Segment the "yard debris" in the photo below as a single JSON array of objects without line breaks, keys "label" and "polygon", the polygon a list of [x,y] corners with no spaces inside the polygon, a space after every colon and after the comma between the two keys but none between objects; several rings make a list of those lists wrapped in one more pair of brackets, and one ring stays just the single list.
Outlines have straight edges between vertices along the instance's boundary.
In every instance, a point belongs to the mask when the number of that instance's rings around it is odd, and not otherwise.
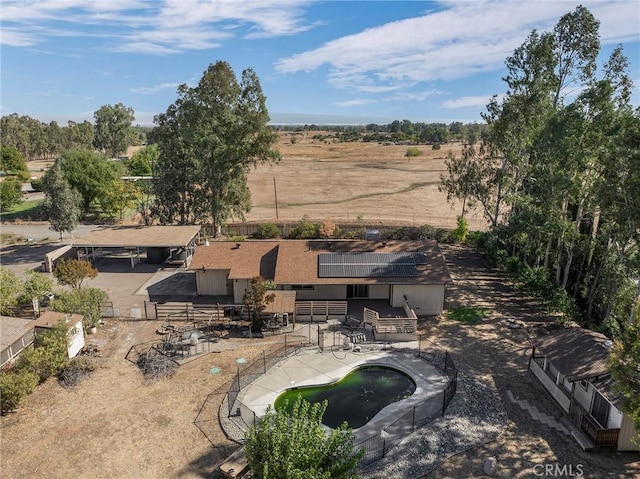
[{"label": "yard debris", "polygon": [[69,388],[76,386],[83,378],[87,376],[96,369],[96,363],[92,356],[81,355],[74,358],[63,368],[58,377],[62,387]]},{"label": "yard debris", "polygon": [[139,355],[136,363],[142,371],[145,378],[151,380],[157,380],[166,377],[171,377],[175,372],[178,364],[170,358],[165,355],[154,348],[151,348],[146,352]]}]

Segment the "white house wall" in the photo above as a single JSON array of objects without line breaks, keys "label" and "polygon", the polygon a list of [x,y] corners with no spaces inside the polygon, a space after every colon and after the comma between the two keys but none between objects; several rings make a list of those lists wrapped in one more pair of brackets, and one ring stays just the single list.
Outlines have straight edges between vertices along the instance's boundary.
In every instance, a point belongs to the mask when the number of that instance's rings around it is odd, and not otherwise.
[{"label": "white house wall", "polygon": [[[234,304],[239,304],[243,303],[243,297],[246,290],[251,289],[251,283],[249,279],[233,279]],[[225,283],[226,286],[226,280]]]},{"label": "white house wall", "polygon": [[[327,300],[346,300],[346,285],[314,285],[313,289],[296,289],[296,301],[302,301]],[[286,290],[290,290],[292,289],[290,285],[284,285],[282,289]]]},{"label": "white house wall", "polygon": [[615,406],[611,405],[609,416],[607,423],[607,429],[618,429],[621,427],[623,414]]},{"label": "white house wall", "polygon": [[404,304],[404,296],[406,296],[412,308],[418,316],[425,315],[437,315],[442,313],[444,298],[444,285],[392,285],[392,291],[391,306],[401,308]]},{"label": "white house wall", "polygon": [[83,325],[82,321],[79,321],[73,328],[69,330],[69,339],[68,354],[69,358],[72,358],[79,354],[85,345],[85,341]]},{"label": "white house wall", "polygon": [[589,382],[587,390],[585,390],[578,380],[575,385],[574,392],[574,400],[582,406],[585,410],[590,412],[592,396],[593,396],[593,387]]},{"label": "white house wall", "polygon": [[208,270],[204,271],[200,270],[196,270],[196,289],[198,295],[227,295],[227,279],[228,271],[224,270]]}]

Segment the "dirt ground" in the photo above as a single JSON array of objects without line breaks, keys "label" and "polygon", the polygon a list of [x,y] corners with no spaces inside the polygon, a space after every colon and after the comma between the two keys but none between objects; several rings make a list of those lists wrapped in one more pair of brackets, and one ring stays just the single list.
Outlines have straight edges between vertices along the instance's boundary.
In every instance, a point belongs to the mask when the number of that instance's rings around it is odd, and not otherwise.
[{"label": "dirt ground", "polygon": [[[153,382],[145,381],[137,367],[125,358],[131,347],[157,338],[158,322],[107,319],[104,327],[88,339],[100,348],[99,369],[74,389],[64,389],[53,379],[38,387],[19,410],[0,419],[2,477],[13,478],[192,478],[215,477],[214,471],[232,444],[223,435],[214,416],[200,428],[193,424],[205,402],[208,410],[215,411],[216,398],[207,403],[207,396],[230,379],[237,371],[236,359],[244,358],[249,362],[270,345],[254,339],[236,339],[222,340],[231,349],[206,355],[182,366],[172,378]],[[540,423],[507,399],[506,390],[510,390],[516,398],[528,400],[549,414],[559,417],[560,411],[527,372],[529,349],[527,342],[528,331],[547,320],[531,302],[519,295],[474,252],[464,248],[443,245],[454,281],[447,295],[448,304],[486,307],[491,313],[481,324],[469,325],[449,320],[424,320],[420,328],[433,341],[449,350],[458,364],[495,387],[502,398],[509,417],[505,432],[495,441],[450,458],[430,475],[428,479],[482,477],[482,463],[488,456],[495,456],[499,465],[498,478],[536,478],[532,467],[538,464],[581,465],[587,478],[628,478],[640,475],[640,457],[636,454],[584,454],[573,440]],[[527,329],[508,329],[499,323],[506,317],[515,317],[527,322]],[[209,370],[215,366],[221,369],[220,374],[212,375]]]}]

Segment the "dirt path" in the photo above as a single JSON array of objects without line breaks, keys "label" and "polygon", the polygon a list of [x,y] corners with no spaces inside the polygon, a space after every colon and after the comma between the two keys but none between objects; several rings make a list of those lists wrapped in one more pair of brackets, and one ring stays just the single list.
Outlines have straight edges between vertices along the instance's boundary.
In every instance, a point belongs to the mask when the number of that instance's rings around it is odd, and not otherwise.
[{"label": "dirt path", "polygon": [[[482,467],[485,459],[492,456],[497,459],[499,466],[497,477],[518,478],[537,477],[533,469],[536,464],[572,465],[574,476],[580,464],[585,478],[627,478],[640,476],[640,462],[637,454],[595,454],[583,452],[572,438],[532,418],[530,414],[508,399],[507,389],[518,399],[525,399],[542,411],[557,418],[561,417],[561,411],[527,369],[531,350],[528,340],[528,331],[549,321],[535,305],[516,291],[476,253],[464,248],[442,245],[455,283],[449,291],[449,299],[452,305],[484,307],[490,310],[490,314],[480,324],[470,325],[450,320],[442,320],[425,328],[431,339],[451,351],[457,363],[479,376],[489,384],[493,384],[501,396],[509,417],[507,428],[496,441],[450,458],[428,477],[429,479],[475,477],[483,477]],[[510,317],[525,321],[526,329],[510,329],[499,322]]]}]

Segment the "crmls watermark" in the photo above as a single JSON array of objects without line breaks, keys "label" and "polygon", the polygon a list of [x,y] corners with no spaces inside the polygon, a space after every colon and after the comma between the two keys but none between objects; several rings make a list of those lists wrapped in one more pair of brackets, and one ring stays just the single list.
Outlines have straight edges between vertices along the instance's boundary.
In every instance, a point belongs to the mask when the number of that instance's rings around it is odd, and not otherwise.
[{"label": "crmls watermark", "polygon": [[584,473],[582,464],[567,464],[552,463],[548,464],[538,464],[533,467],[533,472],[535,476],[540,477],[582,477]]}]

